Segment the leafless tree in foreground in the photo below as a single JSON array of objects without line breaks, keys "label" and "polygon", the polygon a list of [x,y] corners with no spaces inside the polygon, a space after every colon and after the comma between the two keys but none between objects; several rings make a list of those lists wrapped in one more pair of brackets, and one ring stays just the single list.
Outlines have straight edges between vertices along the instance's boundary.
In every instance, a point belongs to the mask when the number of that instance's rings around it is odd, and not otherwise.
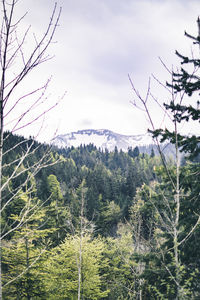
[{"label": "leafless tree in foreground", "polygon": [[[154,140],[156,144],[166,173],[171,186],[171,196],[166,196],[163,192],[162,199],[165,208],[164,212],[154,205],[159,218],[159,222],[161,226],[172,237],[172,248],[165,251],[173,250],[173,258],[175,271],[173,274],[165,263],[164,258],[165,253],[161,249],[161,257],[163,257],[163,266],[168,272],[176,287],[176,299],[185,299],[186,295],[186,291],[182,279],[183,272],[180,257],[180,253],[181,245],[189,239],[196,229],[200,222],[200,215],[196,215],[196,221],[187,233],[183,232],[180,228],[181,208],[183,200],[187,198],[181,179],[180,156],[180,149],[182,145],[180,137],[181,135],[181,128],[186,118],[185,117],[179,118],[179,108],[185,109],[191,99],[188,102],[188,95],[191,96],[183,87],[179,88],[175,75],[180,71],[171,70],[161,61],[171,78],[170,84],[164,84],[153,76],[159,85],[160,88],[164,88],[167,94],[165,99],[169,99],[168,103],[161,100],[160,101],[151,93],[151,81],[149,80],[146,96],[143,97],[136,88],[130,76],[129,75],[129,80],[136,99],[133,102],[134,107],[143,111],[146,115],[150,125],[150,130],[154,136]],[[173,170],[168,167],[160,145],[160,134],[155,133],[160,131],[168,134],[168,140],[173,142],[175,149],[175,167]],[[155,119],[151,113],[151,106],[156,103],[161,110],[167,126],[172,125],[172,129],[165,129],[155,127]],[[195,63],[194,53],[192,53],[193,58],[191,61],[194,65],[189,77],[188,78],[188,83],[192,85],[194,80],[199,80],[199,65]],[[199,17],[197,21],[199,34],[197,38],[193,37],[186,33],[185,34],[186,36],[196,41],[193,43],[199,45],[200,25]],[[186,60],[187,59],[176,52],[177,55]],[[176,109],[171,110],[167,109],[167,107],[172,107]],[[198,120],[195,118],[191,118],[191,120]]]},{"label": "leafless tree in foreground", "polygon": [[[161,158],[165,171],[171,184],[171,189],[172,193],[169,199],[163,192],[163,203],[166,208],[165,214],[156,207],[154,202],[153,204],[159,217],[159,224],[171,235],[173,242],[173,250],[175,269],[175,276],[172,273],[164,262],[164,252],[161,253],[161,257],[163,257],[163,265],[167,270],[172,279],[177,287],[177,299],[182,299],[185,297],[185,293],[184,288],[181,284],[182,276],[180,256],[180,247],[193,233],[200,222],[200,217],[199,215],[195,224],[191,229],[189,233],[182,237],[182,233],[179,228],[180,228],[180,212],[181,202],[185,196],[186,197],[188,196],[184,194],[183,188],[180,181],[180,156],[178,136],[179,132],[177,121],[165,111],[163,109],[163,113],[168,115],[168,116],[174,125],[175,141],[175,176],[173,171],[169,169],[164,156],[160,144],[159,137],[154,140]],[[151,130],[155,131],[156,129],[153,118],[150,112],[149,106],[150,104],[150,100],[154,101],[156,99],[151,95],[150,88],[150,81],[149,83],[148,90],[145,98],[144,99],[136,89],[131,78],[129,77],[130,82],[133,90],[137,98],[137,104],[135,101],[134,104],[138,109],[138,105],[142,105],[144,110],[151,125]],[[182,103],[184,95],[183,93],[178,100],[177,94],[176,96],[172,87],[172,91],[168,90],[171,96],[171,100],[174,103]],[[175,209],[170,208],[174,205]],[[173,197],[173,202],[171,202]]]},{"label": "leafless tree in foreground", "polygon": [[[0,63],[1,67],[0,84],[0,209],[1,215],[23,189],[28,186],[29,192],[32,187],[29,183],[34,176],[38,173],[40,169],[53,163],[49,155],[50,151],[47,147],[39,161],[24,165],[24,163],[32,154],[36,152],[39,146],[35,146],[35,142],[33,139],[20,141],[11,148],[4,151],[6,143],[9,137],[9,133],[5,134],[5,130],[9,124],[9,132],[13,133],[32,124],[37,121],[57,105],[57,103],[41,109],[43,103],[48,101],[45,93],[49,83],[49,78],[42,86],[31,91],[26,92],[26,82],[29,74],[41,64],[52,58],[47,54],[47,50],[52,43],[59,20],[61,12],[61,8],[57,9],[57,3],[55,3],[50,19],[45,32],[39,39],[33,34],[33,43],[30,34],[30,26],[22,33],[23,28],[22,23],[26,15],[22,15],[20,18],[16,19],[16,10],[19,0],[2,0],[0,4],[1,15],[0,42]],[[27,205],[20,213],[20,219],[17,223],[13,223],[12,229],[8,231],[1,227],[0,231],[1,241],[12,231],[18,228],[27,222],[27,218],[34,213],[33,206]],[[4,157],[13,151],[20,148],[20,156],[14,160],[4,164]],[[10,188],[11,181],[18,178],[24,174],[26,175],[21,184],[11,191]],[[4,170],[9,167],[13,168],[12,174],[8,177],[4,177]],[[2,282],[0,279],[0,299],[2,299]],[[30,42],[32,48],[27,48],[27,42]],[[23,89],[23,94],[18,93]]]}]

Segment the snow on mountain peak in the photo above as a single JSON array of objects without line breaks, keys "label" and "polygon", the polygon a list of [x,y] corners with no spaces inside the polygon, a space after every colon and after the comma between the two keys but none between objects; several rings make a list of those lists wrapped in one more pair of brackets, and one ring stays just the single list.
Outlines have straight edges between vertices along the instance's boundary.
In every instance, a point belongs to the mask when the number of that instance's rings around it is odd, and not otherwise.
[{"label": "snow on mountain peak", "polygon": [[56,136],[52,141],[52,144],[60,148],[70,147],[72,146],[77,147],[83,145],[94,144],[98,148],[104,149],[108,149],[109,151],[113,151],[116,147],[120,150],[127,151],[129,147],[143,146],[153,144],[152,138],[149,134],[137,135],[124,135],[113,132],[107,129],[97,129],[99,130],[91,129],[86,129],[84,130],[78,130],[77,132],[73,132]]}]

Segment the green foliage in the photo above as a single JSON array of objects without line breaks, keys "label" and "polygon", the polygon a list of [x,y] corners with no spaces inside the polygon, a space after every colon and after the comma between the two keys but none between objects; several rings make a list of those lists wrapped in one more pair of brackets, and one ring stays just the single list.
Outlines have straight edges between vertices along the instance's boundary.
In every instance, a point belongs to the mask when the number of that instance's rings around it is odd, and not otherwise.
[{"label": "green foliage", "polygon": [[[200,115],[199,103],[198,96],[195,95],[196,99],[194,104],[192,106],[187,99],[186,105],[183,102],[183,96],[187,95],[190,97],[195,94],[199,92],[200,87],[199,70],[199,64],[200,60],[199,57],[195,57],[193,53],[190,57],[183,55],[176,51],[176,55],[181,59],[181,65],[185,65],[185,68],[181,67],[177,72],[172,72],[172,83],[166,83],[167,87],[170,87],[174,92],[174,93],[179,95],[182,100],[178,104],[174,99],[178,97],[175,97],[169,104],[165,103],[163,104],[167,111],[171,112],[173,116],[174,120],[173,121],[180,123],[184,121],[189,122],[195,121],[199,123]],[[199,145],[200,141],[200,135],[185,136],[187,135],[178,134],[178,143],[181,150],[189,154],[192,158],[196,157],[200,153],[200,149]],[[175,143],[175,132],[166,129],[164,130],[159,129],[152,132],[154,137],[160,136],[163,141],[168,139],[170,142]],[[186,37],[187,37],[193,40],[195,44],[199,47],[199,37],[195,37],[190,35],[186,33]]]},{"label": "green foliage", "polygon": [[[78,271],[77,262],[79,258],[79,254],[80,236],[69,236],[65,239],[64,243],[57,247],[51,252],[47,261],[45,264],[44,271],[47,275],[44,283],[47,291],[48,299],[77,299],[78,281]],[[82,262],[82,272],[81,295],[86,299],[98,299],[105,298],[108,293],[107,289],[103,291],[102,287],[105,275],[101,275],[101,270],[105,268],[108,262],[103,258],[104,242],[99,238],[93,239],[88,235],[84,235],[82,242],[83,255]]]},{"label": "green foliage", "polygon": [[[40,208],[41,209],[36,212],[30,209],[34,207],[34,203],[30,202],[29,216],[24,226],[15,231],[10,241],[3,241],[2,247],[3,285],[3,294],[6,299],[29,299],[33,297],[36,299],[45,299],[45,293],[42,281],[43,279],[42,261],[44,260],[45,252],[48,245],[47,237],[49,233],[53,231],[52,227],[48,229],[43,229],[42,226],[45,216],[45,210]],[[13,215],[12,220],[18,221],[19,217],[18,215]],[[23,196],[25,203],[29,199],[25,193]]]},{"label": "green foliage", "polygon": [[104,273],[106,276],[106,285],[110,292],[107,299],[136,299],[139,294],[139,289],[137,289],[139,285],[139,274],[138,272],[139,268],[139,264],[135,261],[134,256],[134,243],[132,237],[132,231],[130,227],[122,223],[119,223],[117,234],[117,238],[107,238],[106,240],[104,254],[105,257],[108,261],[108,266],[104,269]]},{"label": "green foliage", "polygon": [[[175,165],[173,160],[166,160],[163,155],[164,167],[153,146],[149,154],[141,154],[138,147],[128,149],[127,154],[115,148],[113,152],[99,150],[93,145],[50,150],[49,146],[40,144],[32,139],[28,140],[8,132],[4,133],[4,148],[2,185],[10,179],[9,184],[2,192],[2,204],[3,210],[1,221],[3,240],[2,244],[3,292],[4,299],[77,299],[78,287],[80,285],[82,299],[183,299],[200,299],[200,286],[199,282],[200,270],[199,250],[200,240],[200,155],[199,149],[200,137],[196,135],[188,136],[166,128],[152,131],[153,136],[177,145],[181,151],[186,153],[181,166]],[[181,61],[181,68],[172,74],[172,83],[167,83],[167,87],[171,87],[173,96],[180,94],[181,102],[177,103],[174,96],[171,102],[163,104],[166,111],[172,115],[172,120],[175,124],[192,121],[199,122],[200,113],[198,96],[200,83],[199,76],[200,58],[188,57],[176,52]],[[31,166],[37,166],[39,161],[52,163],[50,167],[35,171]],[[193,106],[190,102],[183,103],[181,95],[195,96],[197,100]],[[200,38],[185,34],[199,46]],[[32,155],[25,155],[30,145],[32,145]],[[190,66],[194,67],[194,72],[191,72]],[[58,158],[60,164],[54,164]],[[16,167],[21,160],[20,168]],[[177,205],[178,196],[180,205]],[[179,259],[177,263],[176,253]]]},{"label": "green foliage", "polygon": [[[91,145],[83,147],[64,149],[51,152],[54,158],[58,155],[64,157],[60,163],[40,171],[35,177],[31,177],[27,185],[22,188],[5,211],[3,215],[3,226],[7,232],[12,229],[13,223],[17,224],[21,219],[20,210],[29,207],[29,212],[26,216],[26,221],[19,230],[9,235],[3,244],[3,279],[5,284],[12,280],[10,284],[4,287],[4,293],[5,297],[25,299],[29,296],[36,299],[77,299],[78,281],[78,253],[80,245],[80,218],[81,200],[84,192],[83,245],[82,276],[81,294],[87,299],[138,299],[142,297],[148,299],[174,299],[176,292],[176,286],[173,280],[174,270],[174,263],[172,249],[172,238],[164,225],[170,225],[168,218],[175,211],[174,200],[175,190],[171,186],[168,175],[155,153],[149,156],[145,154],[132,157],[130,153],[101,151]],[[180,170],[180,182],[182,189],[180,216],[179,238],[178,242],[188,234],[188,238],[180,247],[180,253],[181,263],[180,270],[185,297],[196,297],[200,294],[199,279],[199,272],[200,268],[198,254],[200,238],[200,228],[198,224],[194,233],[189,235],[192,228],[196,223],[200,214],[199,199],[199,163],[197,157],[195,161],[185,159],[184,163]],[[173,180],[177,174],[172,161],[168,161],[168,169]],[[11,192],[18,183],[13,181],[9,188]],[[36,213],[32,215],[32,207]],[[27,264],[32,267],[27,269]]]},{"label": "green foliage", "polygon": [[[112,299],[129,299],[129,293],[125,292],[127,286],[130,290],[130,295],[135,294],[132,290],[135,280],[128,263],[133,264],[133,250],[131,233],[115,239],[109,239],[105,242],[97,237],[100,233],[104,236],[116,236],[119,221],[123,222],[129,215],[129,208],[132,204],[132,200],[137,190],[144,182],[148,183],[154,176],[152,165],[160,165],[156,157],[151,158],[147,156],[133,158],[126,153],[116,151],[111,153],[98,150],[93,145],[83,147],[52,151],[51,156],[52,163],[57,156],[62,157],[61,163],[42,170],[34,177],[30,172],[26,186],[21,188],[3,214],[3,227],[5,231],[11,231],[4,243],[3,254],[3,271],[4,285],[11,279],[12,282],[4,287],[4,294],[14,298],[16,293],[20,299],[28,297],[51,298],[57,285],[61,280],[67,294],[76,299],[77,287],[77,258],[78,236],[72,236],[72,229],[74,234],[80,232],[80,213],[82,192],[84,191],[85,204],[84,211],[84,226],[88,224],[88,230],[83,231],[95,235],[95,239],[90,236],[85,237],[83,256],[83,291],[91,299],[107,298]],[[45,150],[45,146],[41,146],[40,152],[34,151],[31,157],[31,161],[37,161]],[[13,191],[23,180],[20,174],[18,179],[11,182],[9,192]],[[61,253],[62,252],[69,268],[63,271]],[[13,145],[12,135],[9,135],[5,148]],[[13,136],[14,142],[23,143],[23,137]],[[12,233],[13,224],[20,224],[19,230]],[[20,157],[19,153],[12,150],[13,159]],[[7,176],[11,174],[14,168],[6,168]],[[56,291],[57,299],[66,294]],[[129,240],[128,250],[123,250],[126,245],[125,238]],[[20,171],[25,178],[29,173],[23,174],[23,164]],[[48,271],[52,276],[52,281],[48,279]],[[116,262],[110,263],[114,256],[116,256]],[[121,263],[124,254],[127,258]],[[119,281],[123,281],[122,285],[118,286]],[[118,243],[122,244],[121,248],[117,247]],[[5,156],[8,162],[10,156]],[[57,266],[56,260],[61,261]],[[36,149],[40,148],[36,142]],[[122,251],[127,251],[126,256]],[[111,282],[114,277],[115,283]],[[24,217],[21,211],[25,212]],[[47,250],[49,254],[47,260]],[[93,283],[89,281],[93,278]]]}]

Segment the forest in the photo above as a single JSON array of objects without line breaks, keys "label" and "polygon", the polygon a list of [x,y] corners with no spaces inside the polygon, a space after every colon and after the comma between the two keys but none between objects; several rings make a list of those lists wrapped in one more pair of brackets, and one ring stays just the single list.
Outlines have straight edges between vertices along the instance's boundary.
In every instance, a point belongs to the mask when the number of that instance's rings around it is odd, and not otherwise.
[{"label": "forest", "polygon": [[[1,0],[2,24],[0,35],[0,57],[1,65],[0,86],[0,211],[1,215],[0,238],[0,299],[10,300],[15,299],[89,300],[106,299],[114,300],[185,299],[200,299],[200,261],[199,256],[200,234],[200,138],[198,134],[183,134],[180,129],[186,123],[199,125],[200,116],[199,101],[200,80],[199,69],[200,19],[197,20],[198,36],[193,36],[185,32],[186,36],[198,50],[187,57],[176,50],[176,54],[180,61],[180,68],[171,71],[163,64],[172,79],[163,84],[157,79],[160,88],[164,88],[168,96],[159,100],[152,95],[150,81],[144,98],[140,93],[129,75],[130,86],[135,97],[134,106],[143,110],[151,125],[149,130],[154,140],[150,154],[144,153],[137,146],[124,152],[117,148],[112,152],[100,149],[91,144],[68,148],[60,148],[44,143],[39,143],[36,136],[26,137],[18,133],[22,129],[36,123],[58,104],[43,106],[48,97],[45,93],[48,87],[49,81],[32,91],[20,93],[14,93],[24,80],[36,67],[49,60],[46,50],[53,41],[54,34],[57,28],[61,12],[55,4],[47,29],[39,39],[34,36],[34,45],[28,54],[25,50],[29,29],[20,35],[18,29],[23,16],[17,20],[13,17],[17,0],[8,1]],[[160,107],[165,117],[169,118],[172,126],[157,128],[149,109],[153,101]],[[165,155],[162,147],[165,143],[173,145],[174,156]],[[11,130],[6,129],[6,124],[12,124]]]},{"label": "forest", "polygon": [[[175,208],[174,199],[175,192],[163,166],[161,159],[152,151],[151,155],[140,153],[137,147],[125,153],[116,148],[114,152],[102,151],[91,144],[75,148],[57,149],[29,140],[28,144],[33,142],[31,158],[27,157],[3,194],[3,205],[14,195],[11,205],[7,205],[2,215],[2,236],[5,236],[2,245],[3,291],[4,299],[78,299],[77,291],[80,283],[80,299],[175,299],[177,289],[174,272],[176,271],[171,224]],[[181,243],[179,249],[181,286],[186,298],[192,297],[197,300],[200,293],[199,278],[199,251],[200,227],[196,225],[195,232],[189,233],[195,225],[199,215],[199,159],[184,157],[180,165],[181,191],[181,200],[179,228]],[[4,181],[12,174],[15,167],[15,161],[26,152],[27,141],[22,137],[6,132],[4,148]],[[48,167],[40,169],[35,176],[29,176],[30,159],[32,166],[40,160],[48,150]],[[176,177],[174,158],[169,158],[166,162],[172,176]],[[30,178],[17,194],[15,193],[26,179]],[[21,151],[15,149],[14,145],[20,145]]]}]

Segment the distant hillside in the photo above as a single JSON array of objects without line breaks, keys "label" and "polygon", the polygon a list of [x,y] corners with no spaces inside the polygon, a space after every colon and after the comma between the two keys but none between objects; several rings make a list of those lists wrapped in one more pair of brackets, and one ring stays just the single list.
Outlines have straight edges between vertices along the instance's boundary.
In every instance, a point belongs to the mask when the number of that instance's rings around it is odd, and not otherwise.
[{"label": "distant hillside", "polygon": [[153,144],[153,140],[149,134],[139,135],[124,135],[116,133],[106,129],[95,130],[93,129],[89,129],[87,130],[80,130],[76,132],[66,133],[68,134],[59,135],[53,139],[52,143],[59,147],[69,147],[73,146],[76,147],[82,145],[94,144],[98,148],[104,149],[108,149],[109,151],[113,151],[116,147],[120,150],[127,151],[131,147],[133,148],[137,146],[143,146]]},{"label": "distant hillside", "polygon": [[[97,130],[91,129],[81,130],[74,132],[69,133],[56,136],[52,141],[52,144],[58,147],[58,148],[77,147],[81,145],[87,145],[92,144],[101,149],[102,150],[114,151],[115,147],[122,151],[127,152],[129,148],[135,149],[133,148],[138,147],[141,153],[145,153],[150,154],[152,149],[154,150],[155,154],[158,154],[157,148],[153,141],[153,140],[150,134],[130,135],[122,135],[106,129],[101,129]],[[174,156],[174,147],[171,145],[164,145],[163,148],[166,155],[170,155]]]}]

